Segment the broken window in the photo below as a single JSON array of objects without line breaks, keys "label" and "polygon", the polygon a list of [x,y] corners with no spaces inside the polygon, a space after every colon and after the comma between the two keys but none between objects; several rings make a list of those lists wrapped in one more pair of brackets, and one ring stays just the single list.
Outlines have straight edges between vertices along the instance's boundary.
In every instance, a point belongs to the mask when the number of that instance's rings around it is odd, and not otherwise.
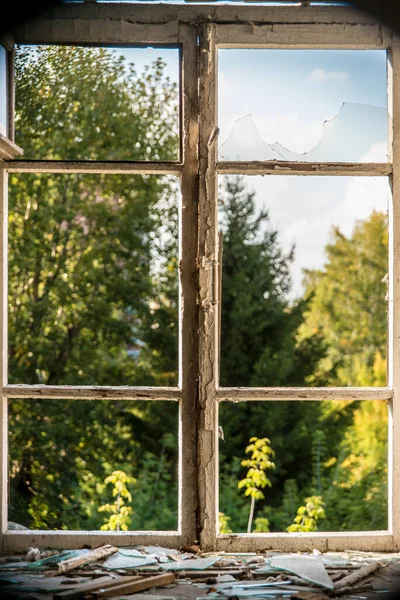
[{"label": "broken window", "polygon": [[[9,182],[9,240],[2,220],[3,274],[9,269],[8,349],[5,337],[0,339],[0,354],[9,357],[9,382],[4,365],[2,418],[5,422],[9,403],[9,515],[26,526],[46,531],[5,532],[6,515],[1,504],[5,548],[14,548],[38,539],[51,546],[108,542],[103,524],[127,525],[129,544],[187,545],[199,540],[203,550],[253,551],[278,546],[280,550],[364,548],[367,530],[376,548],[391,550],[399,541],[391,516],[398,510],[396,393],[398,386],[398,280],[392,275],[398,260],[397,140],[392,144],[391,121],[399,118],[390,93],[399,67],[391,33],[342,9],[324,8],[323,23],[311,7],[206,6],[136,7],[76,4],[17,32],[16,131],[26,156],[3,164],[1,194]],[[265,470],[252,498],[252,474],[247,472],[264,456]],[[124,489],[124,510],[113,514],[112,486]],[[301,521],[309,509],[319,516],[310,527]],[[389,54],[389,103],[386,98],[386,50]],[[3,331],[7,331],[6,305],[2,306]],[[247,530],[251,513],[250,536],[237,535]]]},{"label": "broken window", "polygon": [[219,50],[219,119],[220,135],[219,158],[225,161],[263,161],[267,160],[321,162],[387,162],[387,113],[385,53],[381,51],[275,50]]}]

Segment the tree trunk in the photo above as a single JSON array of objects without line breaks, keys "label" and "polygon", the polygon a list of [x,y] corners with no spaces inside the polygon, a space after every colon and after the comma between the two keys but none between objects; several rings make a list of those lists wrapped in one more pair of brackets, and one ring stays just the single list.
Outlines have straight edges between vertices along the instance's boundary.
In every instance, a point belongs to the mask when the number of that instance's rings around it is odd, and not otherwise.
[{"label": "tree trunk", "polygon": [[249,517],[247,529],[247,533],[251,533],[251,529],[254,513],[255,503],[255,499],[252,495],[251,500],[251,504]]}]

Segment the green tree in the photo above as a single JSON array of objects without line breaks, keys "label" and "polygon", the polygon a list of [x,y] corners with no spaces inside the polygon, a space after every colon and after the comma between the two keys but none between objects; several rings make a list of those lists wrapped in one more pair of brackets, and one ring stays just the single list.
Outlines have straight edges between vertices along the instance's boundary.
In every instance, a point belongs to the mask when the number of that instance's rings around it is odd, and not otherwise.
[{"label": "green tree", "polygon": [[[386,214],[374,211],[369,218],[356,224],[351,235],[346,236],[337,228],[333,229],[331,242],[326,246],[326,262],[322,270],[306,272],[307,293],[310,299],[303,324],[298,335],[308,337],[311,332],[320,331],[327,343],[327,354],[320,362],[319,370],[328,374],[329,385],[350,386],[386,386],[387,311],[388,223]],[[346,412],[350,418],[341,430],[341,439],[328,446],[332,453],[330,459],[326,457],[323,481],[326,515],[324,526],[330,529],[385,529],[387,525],[387,453],[388,415],[386,403],[382,402],[326,402],[322,408],[324,417],[334,421]]]},{"label": "green tree", "polygon": [[[168,177],[112,175],[67,175],[29,174],[10,176],[10,281],[9,366],[11,383],[97,385],[150,384],[176,380],[176,333],[171,334],[169,343],[152,334],[152,305],[159,294],[159,306],[168,307],[168,322],[176,324],[176,255],[176,183]],[[107,49],[41,46],[17,50],[16,124],[18,141],[28,158],[63,159],[172,159],[176,158],[176,86],[163,75],[164,63],[158,59],[140,75],[124,59]],[[132,402],[88,402],[14,401],[10,403],[11,519],[39,528],[99,528],[101,521],[97,513],[98,485],[109,472],[120,470],[140,478],[146,454],[156,459],[165,430],[176,432],[177,418],[175,407]],[[176,443],[162,444],[163,463],[170,479],[171,493],[176,484]],[[165,507],[166,517],[160,526],[174,514],[175,507]],[[139,357],[132,358],[128,352],[140,343]],[[160,283],[167,278],[169,282],[160,296]],[[164,238],[166,248],[160,247],[159,239]]]},{"label": "green tree", "polygon": [[388,224],[386,214],[374,211],[368,219],[357,223],[351,235],[347,238],[337,227],[332,230],[332,241],[325,247],[326,261],[323,270],[307,271],[305,275],[306,293],[310,298],[304,317],[304,323],[300,329],[300,336],[309,337],[312,332],[320,331],[327,345],[326,356],[322,359],[324,372],[329,373],[330,385],[349,386],[386,386],[387,295],[386,278],[388,270]]}]

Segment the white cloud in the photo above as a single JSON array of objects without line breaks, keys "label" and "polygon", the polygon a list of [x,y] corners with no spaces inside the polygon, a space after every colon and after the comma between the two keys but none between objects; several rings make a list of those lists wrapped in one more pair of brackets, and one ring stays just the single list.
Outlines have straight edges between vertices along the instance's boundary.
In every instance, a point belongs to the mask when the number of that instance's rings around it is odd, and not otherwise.
[{"label": "white cloud", "polygon": [[343,81],[348,79],[348,73],[344,71],[326,71],[320,68],[316,68],[308,75],[307,80],[313,83],[324,83],[328,81]]},{"label": "white cloud", "polygon": [[377,143],[372,145],[368,152],[363,155],[359,160],[359,162],[387,162],[387,156],[388,152],[387,143]]}]

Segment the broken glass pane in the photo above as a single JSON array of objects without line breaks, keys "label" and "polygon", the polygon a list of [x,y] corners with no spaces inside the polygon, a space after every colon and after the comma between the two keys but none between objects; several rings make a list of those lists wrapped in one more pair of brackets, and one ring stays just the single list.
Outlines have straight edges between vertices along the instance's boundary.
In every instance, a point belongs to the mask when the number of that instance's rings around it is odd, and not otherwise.
[{"label": "broken glass pane", "polygon": [[[274,532],[308,532],[386,530],[388,521],[388,508],[387,473],[388,409],[386,401],[247,401],[235,403],[220,402],[219,426],[224,430],[224,440],[219,440],[219,504],[221,533],[240,533],[248,531],[257,533]],[[254,514],[249,528],[249,519],[252,506],[252,492],[262,492],[254,501]],[[259,455],[253,456],[253,446],[258,443]]]},{"label": "broken glass pane", "polygon": [[7,53],[4,47],[0,45],[0,133],[5,136],[7,136],[7,70]]},{"label": "broken glass pane", "polygon": [[19,46],[16,52],[16,141],[24,150],[24,157],[32,159],[70,160],[155,160],[166,161],[178,159],[179,120],[178,115],[178,73],[179,49],[126,48],[65,46],[42,45],[38,46]]},{"label": "broken glass pane", "polygon": [[388,207],[390,192],[387,178],[347,177],[308,177],[279,175],[263,177],[236,176],[220,177],[219,227],[222,233],[222,284],[220,381],[222,386],[386,386],[387,309],[389,240],[388,235]]},{"label": "broken glass pane", "polygon": [[177,530],[178,506],[178,403],[122,400],[43,400],[28,399],[9,401],[9,486],[9,520],[31,529],[62,530],[172,530]]},{"label": "broken glass pane", "polygon": [[318,162],[387,162],[386,54],[382,51],[278,50],[219,50],[219,159],[223,161],[261,161],[272,160]]}]

